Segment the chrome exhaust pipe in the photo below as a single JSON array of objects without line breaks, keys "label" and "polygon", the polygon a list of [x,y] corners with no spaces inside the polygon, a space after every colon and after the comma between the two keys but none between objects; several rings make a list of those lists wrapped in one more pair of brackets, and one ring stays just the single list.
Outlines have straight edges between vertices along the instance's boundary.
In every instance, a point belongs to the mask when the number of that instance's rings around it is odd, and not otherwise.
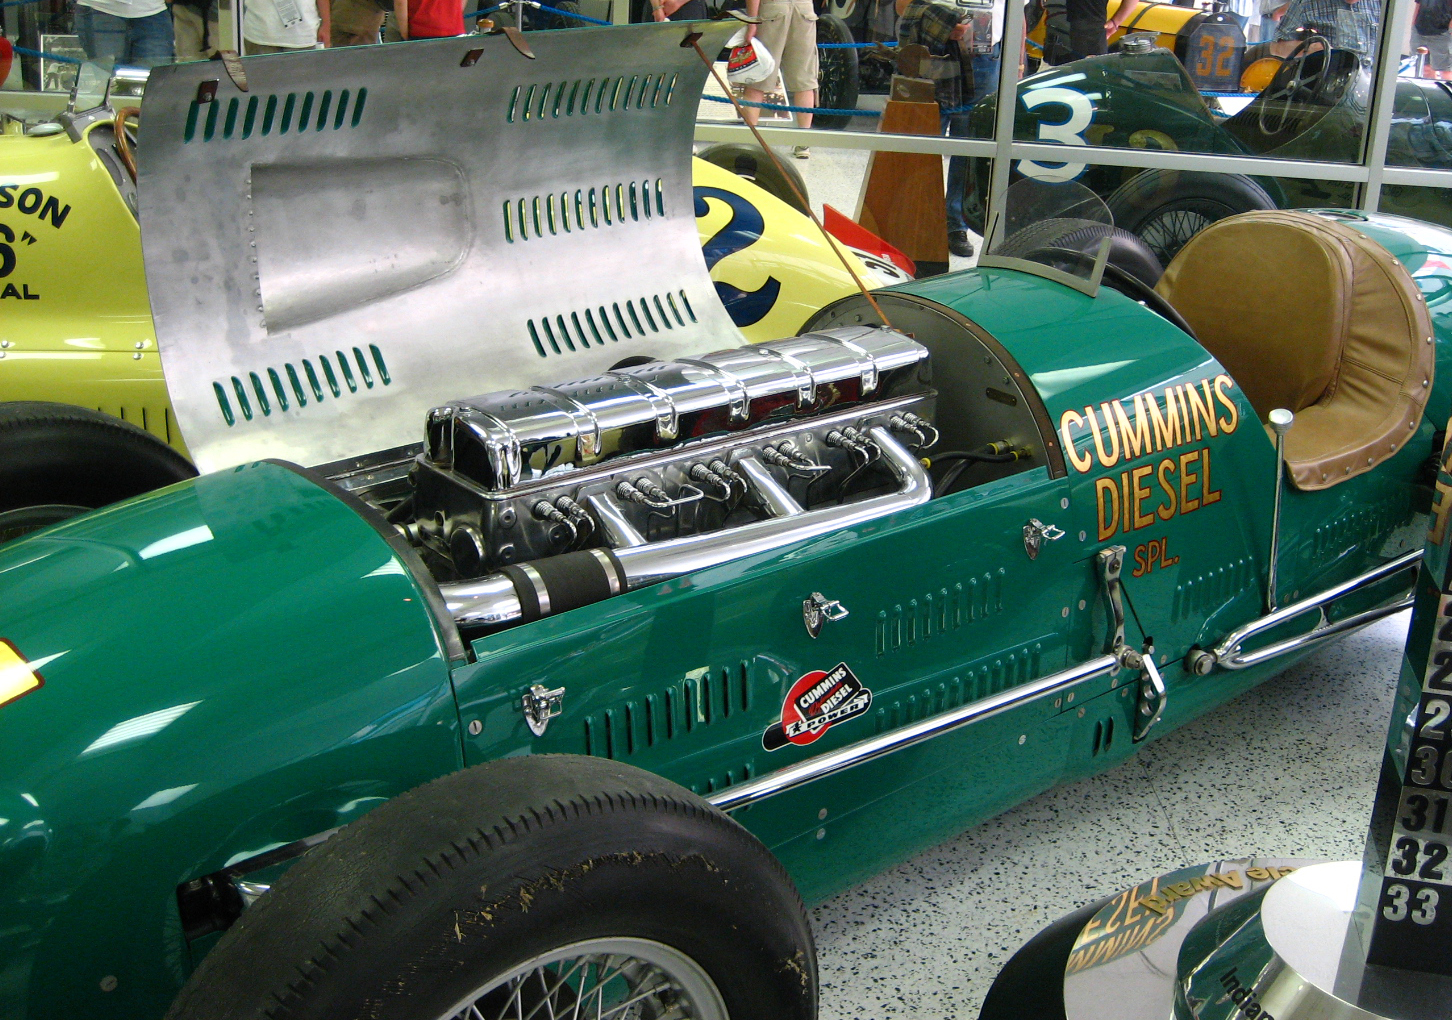
[{"label": "chrome exhaust pipe", "polygon": [[[805,511],[783,490],[758,493],[772,516],[742,526],[657,542],[587,550],[514,566],[481,578],[439,585],[453,619],[464,628],[495,628],[533,619],[599,599],[587,595],[562,601],[544,565],[569,560],[570,571],[554,572],[557,577],[572,572],[582,585],[601,597],[643,587],[743,557],[761,554],[867,522],[930,501],[932,481],[919,459],[899,442],[886,426],[873,426],[868,432],[881,451],[881,461],[898,480],[896,491],[845,505]],[[751,486],[755,475],[750,471],[742,471]]]}]

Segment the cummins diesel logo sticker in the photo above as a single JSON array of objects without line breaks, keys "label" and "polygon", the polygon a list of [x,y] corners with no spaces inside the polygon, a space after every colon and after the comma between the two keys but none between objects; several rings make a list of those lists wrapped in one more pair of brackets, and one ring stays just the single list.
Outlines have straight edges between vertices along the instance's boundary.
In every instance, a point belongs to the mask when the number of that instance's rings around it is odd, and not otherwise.
[{"label": "cummins diesel logo sticker", "polygon": [[818,739],[833,725],[853,718],[866,712],[871,705],[872,695],[845,663],[840,663],[830,671],[811,671],[796,680],[788,692],[783,704],[781,721],[770,726],[763,735],[763,746],[767,751],[775,750],[788,744],[807,745]]}]

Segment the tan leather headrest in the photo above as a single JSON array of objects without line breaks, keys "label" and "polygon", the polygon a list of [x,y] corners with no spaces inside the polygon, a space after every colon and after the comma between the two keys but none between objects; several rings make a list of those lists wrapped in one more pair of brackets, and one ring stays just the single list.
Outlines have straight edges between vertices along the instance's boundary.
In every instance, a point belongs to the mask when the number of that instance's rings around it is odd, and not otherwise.
[{"label": "tan leather headrest", "polygon": [[1203,344],[1235,378],[1263,421],[1271,410],[1281,406],[1298,414],[1286,440],[1288,470],[1298,489],[1320,489],[1365,472],[1395,454],[1415,432],[1430,393],[1435,354],[1428,308],[1414,281],[1395,256],[1352,226],[1320,215],[1272,210],[1229,217],[1201,231],[1172,261],[1156,289],[1185,317]]},{"label": "tan leather headrest", "polygon": [[1201,338],[1214,337],[1211,350],[1245,392],[1262,419],[1277,406],[1297,412],[1318,400],[1333,381],[1346,336],[1350,314],[1350,260],[1343,247],[1326,233],[1307,224],[1308,215],[1271,210],[1226,218],[1199,232],[1174,258],[1157,287]]}]

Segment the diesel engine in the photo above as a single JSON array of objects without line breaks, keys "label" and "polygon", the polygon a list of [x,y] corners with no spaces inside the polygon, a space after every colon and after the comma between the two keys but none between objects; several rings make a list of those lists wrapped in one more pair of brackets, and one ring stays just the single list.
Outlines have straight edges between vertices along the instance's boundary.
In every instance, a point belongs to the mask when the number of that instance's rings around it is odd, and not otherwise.
[{"label": "diesel engine", "polygon": [[437,578],[458,623],[477,630],[560,612],[626,590],[847,527],[930,499],[932,486],[918,455],[936,442],[927,349],[902,333],[881,327],[852,326],[681,360],[638,364],[579,381],[461,399],[429,412],[425,447],[413,468],[410,520],[401,526]]}]

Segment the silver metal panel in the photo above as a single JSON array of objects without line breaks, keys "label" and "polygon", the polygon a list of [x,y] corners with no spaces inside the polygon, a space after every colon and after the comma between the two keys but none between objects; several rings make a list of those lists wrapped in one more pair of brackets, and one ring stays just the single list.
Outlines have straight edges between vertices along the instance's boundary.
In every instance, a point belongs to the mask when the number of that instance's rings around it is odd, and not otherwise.
[{"label": "silver metal panel", "polygon": [[699,30],[707,53],[718,51],[733,25],[697,23],[529,33],[530,61],[501,34],[245,58],[249,91],[240,91],[217,61],[170,65],[152,72],[140,142],[140,218],[150,294],[169,391],[191,453],[204,471],[269,456],[315,466],[420,442],[427,410],[459,396],[589,375],[632,355],[674,359],[744,342],[715,296],[699,247],[691,193],[690,132],[707,68],[681,40]]}]

